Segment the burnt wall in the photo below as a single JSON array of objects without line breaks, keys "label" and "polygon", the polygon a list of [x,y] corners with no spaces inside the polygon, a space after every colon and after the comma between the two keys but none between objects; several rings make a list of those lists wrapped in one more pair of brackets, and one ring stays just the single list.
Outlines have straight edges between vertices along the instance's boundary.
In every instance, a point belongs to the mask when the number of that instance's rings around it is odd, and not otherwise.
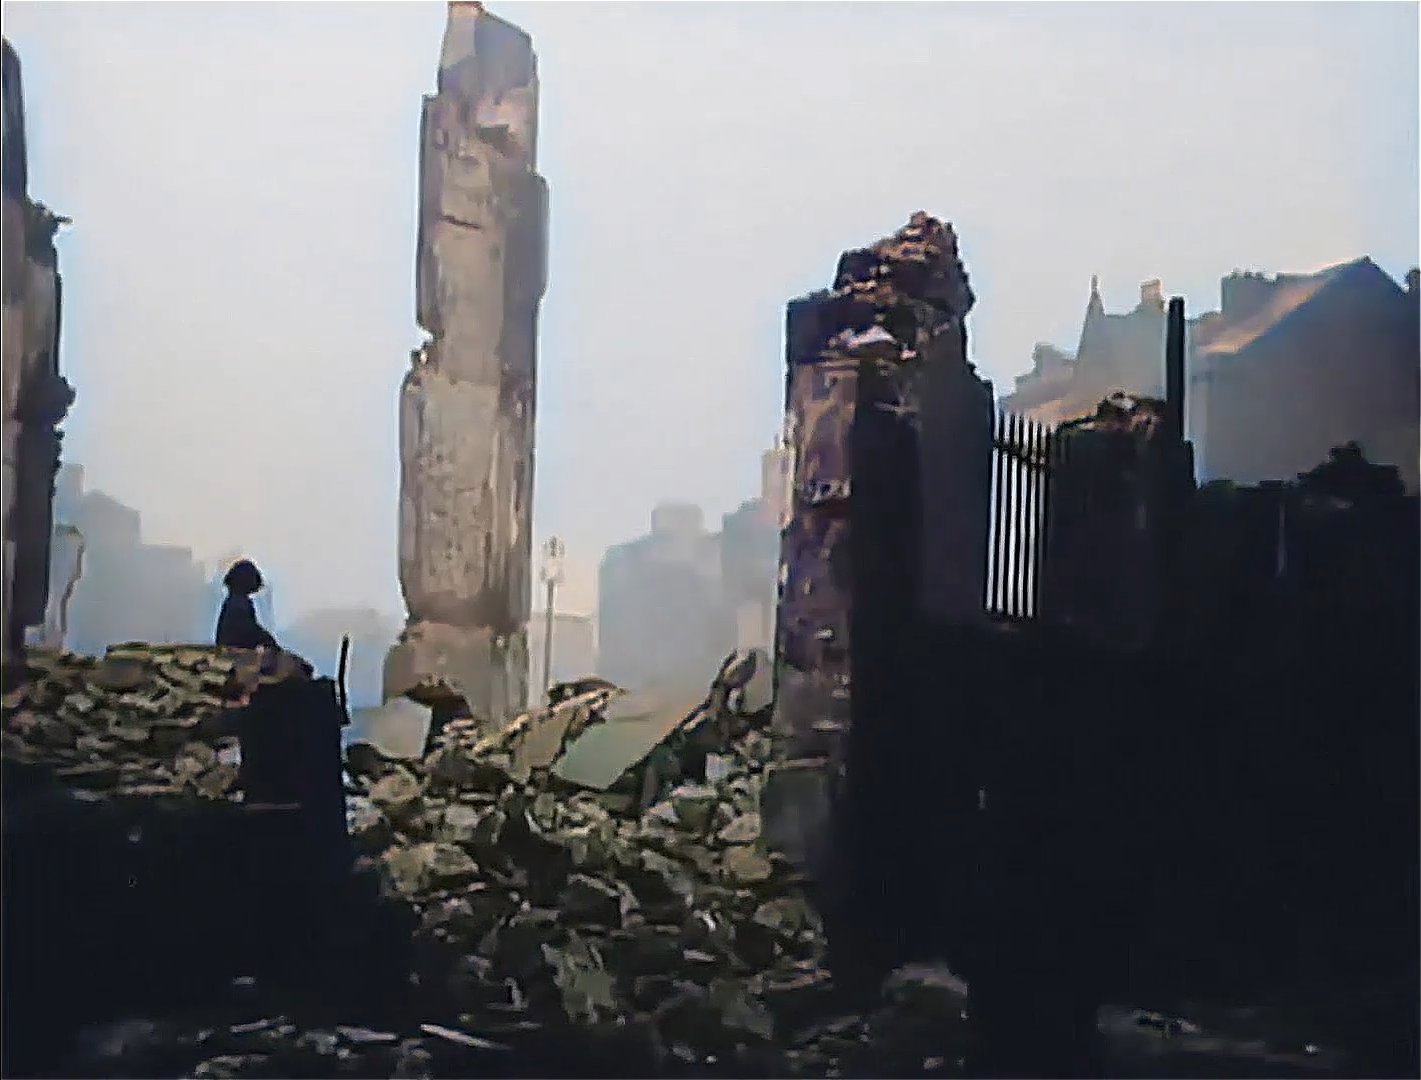
[{"label": "burnt wall", "polygon": [[[921,212],[890,237],[840,257],[832,289],[794,301],[787,308],[786,445],[791,456],[792,494],[782,541],[776,640],[775,768],[766,783],[762,808],[768,840],[816,881],[833,877],[828,857],[836,809],[875,785],[871,777],[849,775],[846,761],[877,760],[854,750],[858,737],[873,738],[902,715],[914,686],[908,647],[924,603],[962,618],[979,615],[985,559],[987,477],[990,451],[990,391],[966,365],[963,321],[973,301],[951,227]],[[941,487],[947,492],[929,500],[924,493]]]},{"label": "burnt wall", "polygon": [[60,458],[60,425],[73,400],[73,392],[60,373],[61,280],[53,237],[66,220],[28,197],[24,102],[19,58],[7,40],[3,45],[3,245],[4,281],[3,312],[3,354],[0,358],[3,385],[3,464],[0,536],[3,540],[3,654],[8,657],[22,644],[24,627],[44,622],[49,586],[54,486]]}]

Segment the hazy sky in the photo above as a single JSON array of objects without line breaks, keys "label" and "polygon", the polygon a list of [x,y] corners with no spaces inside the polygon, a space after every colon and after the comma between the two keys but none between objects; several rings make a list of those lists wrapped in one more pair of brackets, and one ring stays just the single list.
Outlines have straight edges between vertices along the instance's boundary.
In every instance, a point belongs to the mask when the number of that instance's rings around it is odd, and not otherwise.
[{"label": "hazy sky", "polygon": [[[1418,260],[1418,5],[879,3],[494,3],[490,7],[533,33],[542,75],[541,169],[552,185],[551,282],[542,317],[536,508],[539,535],[562,534],[576,574],[567,600],[585,608],[601,548],[644,531],[653,502],[675,496],[699,501],[713,519],[756,491],[759,453],[780,426],[783,302],[827,282],[840,249],[873,240],[922,207],[955,221],[980,301],[971,324],[973,358],[1004,392],[1040,338],[1073,347],[1092,272],[1101,276],[1108,308],[1132,307],[1141,280],[1157,276],[1196,311],[1217,305],[1217,278],[1235,267],[1302,270],[1368,253],[1397,277]],[[442,3],[4,3],[4,30],[22,57],[30,125],[31,194],[76,219],[60,247],[66,278],[64,364],[79,393],[67,446],[94,484],[141,509],[151,539],[189,544],[207,558],[240,546],[278,577],[283,619],[315,606],[367,603],[396,611],[396,391],[414,344],[413,263],[418,102],[433,86],[445,8]]]}]

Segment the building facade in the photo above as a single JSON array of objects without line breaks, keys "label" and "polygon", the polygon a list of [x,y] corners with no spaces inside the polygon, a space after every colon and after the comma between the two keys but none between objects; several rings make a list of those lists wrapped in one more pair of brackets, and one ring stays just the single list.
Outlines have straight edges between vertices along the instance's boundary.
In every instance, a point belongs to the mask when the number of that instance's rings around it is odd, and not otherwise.
[{"label": "building facade", "polygon": [[126,641],[197,642],[212,640],[217,614],[212,583],[205,568],[187,547],[145,542],[139,512],[101,491],[85,487],[82,465],[72,464],[61,467],[56,484],[55,515],[61,526],[73,526],[82,538],[83,554],[62,534],[52,546],[55,563],[51,576],[53,582],[46,622],[51,630],[58,621],[56,609],[64,599],[64,588],[75,573],[79,574],[67,606],[64,646],[79,652],[102,653],[108,646]]},{"label": "building facade", "polygon": [[[1188,391],[1185,427],[1195,446],[1200,478],[1248,482],[1291,477],[1326,459],[1329,448],[1355,440],[1373,461],[1398,466],[1410,490],[1416,491],[1418,467],[1418,285],[1415,271],[1400,285],[1366,257],[1304,275],[1236,272],[1221,280],[1219,309],[1189,320],[1187,340]],[[1136,308],[1124,313],[1106,313],[1094,278],[1075,354],[1042,344],[1035,350],[1032,369],[1017,379],[1015,389],[1002,403],[1003,408],[1053,424],[1092,413],[1100,400],[1115,392],[1163,397],[1164,294],[1160,281],[1144,282]]]}]

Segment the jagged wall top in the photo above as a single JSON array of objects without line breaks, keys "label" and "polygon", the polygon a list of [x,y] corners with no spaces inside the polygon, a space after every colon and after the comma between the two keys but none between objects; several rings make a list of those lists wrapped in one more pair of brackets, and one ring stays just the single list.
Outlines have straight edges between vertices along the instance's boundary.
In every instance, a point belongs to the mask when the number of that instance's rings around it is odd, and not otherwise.
[{"label": "jagged wall top", "polygon": [[945,315],[959,319],[964,318],[975,304],[975,298],[959,253],[958,239],[953,226],[923,211],[916,211],[904,226],[868,247],[846,251],[841,255],[835,274],[833,289],[836,293],[873,297],[886,291],[896,293],[900,299],[909,299],[927,303]]},{"label": "jagged wall top", "polygon": [[[952,226],[920,210],[900,229],[866,247],[847,250],[840,256],[831,287],[790,302],[787,321],[787,355],[792,363],[811,363],[835,357],[864,357],[916,361],[931,357],[934,363],[957,361],[967,365],[966,317],[976,303]],[[947,341],[956,341],[952,349],[944,350]]]},{"label": "jagged wall top", "polygon": [[450,0],[437,80],[438,95],[457,99],[473,108],[469,127],[513,157],[521,158],[531,170],[536,168],[538,95],[537,59],[529,33],[487,11],[482,3],[465,0]]}]

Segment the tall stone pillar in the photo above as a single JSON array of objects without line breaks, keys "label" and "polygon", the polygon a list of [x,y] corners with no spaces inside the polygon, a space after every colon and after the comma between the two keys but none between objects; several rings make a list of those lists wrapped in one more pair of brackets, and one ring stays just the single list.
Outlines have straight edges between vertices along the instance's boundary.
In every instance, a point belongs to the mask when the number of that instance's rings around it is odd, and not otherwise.
[{"label": "tall stone pillar", "polygon": [[414,354],[400,394],[399,577],[408,612],[407,627],[385,661],[384,697],[407,696],[434,707],[436,718],[465,712],[496,725],[526,702],[528,668],[526,628],[530,612],[537,320],[546,281],[548,191],[536,168],[538,84],[535,54],[528,34],[485,11],[482,4],[453,0],[448,8],[436,93],[424,99],[421,129],[416,319],[430,337]]}]

